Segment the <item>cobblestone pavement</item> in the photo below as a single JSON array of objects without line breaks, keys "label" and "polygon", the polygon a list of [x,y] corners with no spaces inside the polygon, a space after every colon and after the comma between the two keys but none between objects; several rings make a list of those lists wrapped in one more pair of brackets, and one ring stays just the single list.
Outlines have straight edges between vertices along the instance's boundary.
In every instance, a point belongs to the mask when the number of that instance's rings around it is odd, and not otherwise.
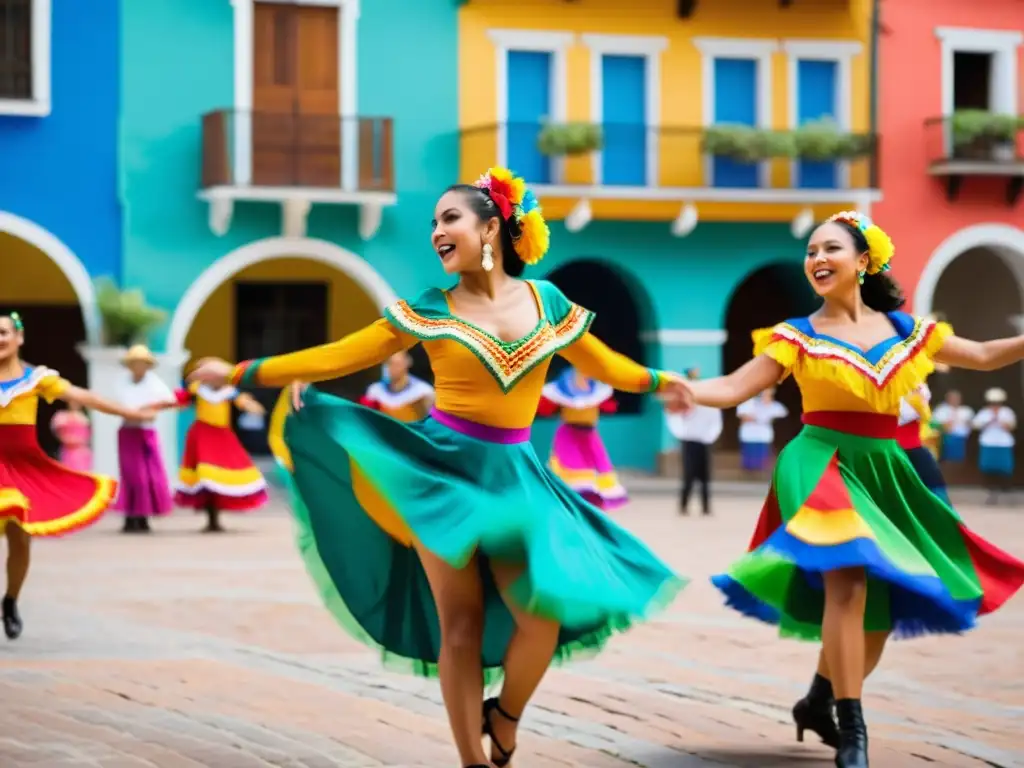
[{"label": "cobblestone pavement", "polygon": [[[158,524],[152,537],[121,537],[115,516],[68,540],[36,542],[34,569],[21,602],[27,630],[19,642],[0,644],[0,766],[135,768],[316,768],[332,766],[455,766],[436,683],[381,672],[372,655],[346,637],[321,608],[291,545],[290,521],[280,507],[227,521],[232,531],[221,536],[199,535],[201,520],[183,512]],[[816,647],[777,639],[771,629],[725,611],[706,577],[727,564],[747,542],[758,504],[750,498],[721,499],[712,518],[679,518],[671,498],[645,495],[617,516],[695,581],[663,617],[615,640],[603,656],[551,672],[521,728],[518,768],[555,767],[832,766],[832,753],[817,743],[796,744],[787,709],[810,681]],[[1024,766],[1024,598],[1019,598],[966,638],[930,638],[894,645],[868,687],[866,700],[875,766]],[[967,507],[961,510],[975,528],[1011,551],[1024,555],[1024,517],[1017,511]]]}]

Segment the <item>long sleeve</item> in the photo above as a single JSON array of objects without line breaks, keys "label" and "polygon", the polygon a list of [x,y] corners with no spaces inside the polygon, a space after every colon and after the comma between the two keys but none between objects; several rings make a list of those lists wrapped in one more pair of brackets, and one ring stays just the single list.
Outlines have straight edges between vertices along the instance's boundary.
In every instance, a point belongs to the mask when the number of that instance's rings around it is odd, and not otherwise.
[{"label": "long sleeve", "polygon": [[560,355],[586,376],[603,382],[620,391],[636,393],[648,393],[657,391],[663,381],[663,374],[645,367],[614,351],[594,336],[588,332],[577,341],[560,351]]},{"label": "long sleeve", "polygon": [[316,382],[338,378],[382,363],[392,355],[410,348],[417,343],[417,339],[400,331],[386,319],[380,320],[335,342],[288,354],[243,362],[236,366],[230,382],[239,387],[265,386],[270,387],[285,386],[293,381]]}]

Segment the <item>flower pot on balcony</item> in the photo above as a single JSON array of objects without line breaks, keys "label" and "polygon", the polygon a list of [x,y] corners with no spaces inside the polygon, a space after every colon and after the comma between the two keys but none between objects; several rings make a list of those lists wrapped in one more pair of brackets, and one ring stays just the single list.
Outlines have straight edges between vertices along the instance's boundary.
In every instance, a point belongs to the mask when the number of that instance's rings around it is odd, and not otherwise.
[{"label": "flower pot on balcony", "polygon": [[583,122],[571,122],[562,124],[554,124],[550,123],[543,126],[538,137],[538,150],[544,155],[550,157],[571,157],[583,155],[600,150],[603,145],[603,132],[601,126]]},{"label": "flower pot on balcony", "polygon": [[1011,160],[1015,153],[1015,144],[1016,136],[1024,123],[1018,116],[997,114],[982,110],[959,110],[951,117],[951,131],[954,157],[959,159],[982,160],[986,161],[1001,160],[1008,156]]},{"label": "flower pot on balcony", "polygon": [[727,157],[738,162],[753,163],[778,158],[793,158],[796,154],[796,146],[793,133],[784,131],[775,131],[739,125],[722,125],[707,128],[704,132],[702,143],[702,149],[705,154],[720,157]]},{"label": "flower pot on balcony", "polygon": [[795,153],[800,159],[814,161],[829,161],[850,160],[870,155],[873,150],[872,136],[851,133],[841,129],[834,121],[826,119],[807,123],[794,131]]}]

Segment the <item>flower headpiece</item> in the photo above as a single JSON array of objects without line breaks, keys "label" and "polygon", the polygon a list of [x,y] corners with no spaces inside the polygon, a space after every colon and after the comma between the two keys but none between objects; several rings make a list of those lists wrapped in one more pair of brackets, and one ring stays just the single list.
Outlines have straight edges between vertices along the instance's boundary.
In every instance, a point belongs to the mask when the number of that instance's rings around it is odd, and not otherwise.
[{"label": "flower headpiece", "polygon": [[21,317],[19,313],[15,311],[11,311],[8,315],[16,332],[22,332],[24,329],[24,325]]},{"label": "flower headpiece", "polygon": [[492,167],[475,182],[474,186],[486,192],[498,208],[504,220],[514,219],[518,227],[518,235],[513,237],[513,243],[516,253],[523,262],[529,265],[535,264],[541,260],[548,250],[550,242],[550,231],[545,221],[537,198],[526,186],[525,181],[504,167]]},{"label": "flower headpiece", "polygon": [[828,222],[842,222],[852,226],[860,231],[868,244],[869,263],[866,272],[873,275],[890,270],[889,263],[895,252],[894,244],[888,235],[868,217],[857,211],[842,211],[830,217]]}]

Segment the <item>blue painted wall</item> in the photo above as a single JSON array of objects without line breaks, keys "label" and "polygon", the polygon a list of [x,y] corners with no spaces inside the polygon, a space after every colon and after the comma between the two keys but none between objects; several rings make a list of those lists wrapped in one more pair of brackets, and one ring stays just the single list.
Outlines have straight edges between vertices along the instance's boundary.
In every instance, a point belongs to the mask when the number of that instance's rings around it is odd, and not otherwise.
[{"label": "blue painted wall", "polygon": [[51,114],[46,117],[0,116],[0,149],[4,161],[0,180],[0,209],[19,215],[50,231],[70,248],[93,275],[118,275],[120,248],[120,208],[117,193],[117,135],[119,100],[119,0],[52,0]]}]

